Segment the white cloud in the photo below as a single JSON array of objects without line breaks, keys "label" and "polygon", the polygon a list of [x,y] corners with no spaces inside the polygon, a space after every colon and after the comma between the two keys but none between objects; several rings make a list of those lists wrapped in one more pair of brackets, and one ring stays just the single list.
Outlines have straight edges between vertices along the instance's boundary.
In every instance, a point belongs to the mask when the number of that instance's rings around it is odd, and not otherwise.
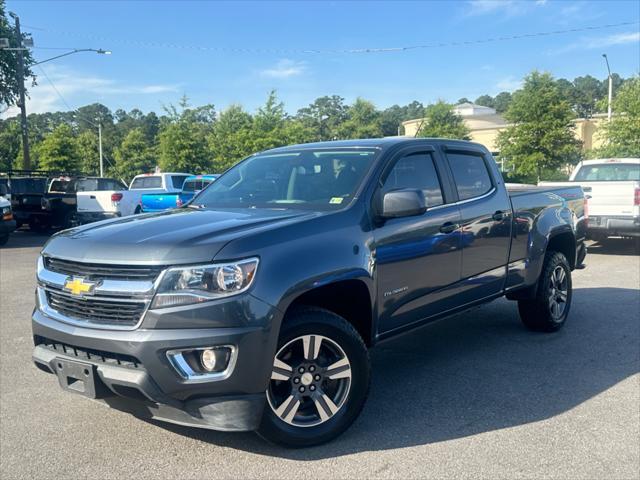
[{"label": "white cloud", "polygon": [[552,54],[562,54],[581,49],[600,49],[612,46],[614,46],[640,42],[640,32],[627,32],[625,33],[619,33],[606,36],[596,37],[591,37],[583,38],[579,41],[570,44],[550,52]]},{"label": "white cloud", "polygon": [[[45,76],[39,68],[35,68],[38,84],[29,89],[27,103],[27,113],[41,113],[64,110],[68,110],[77,106],[77,97],[99,99],[107,96],[124,95],[149,95],[176,92],[180,89],[180,85],[165,85],[161,84],[139,85],[123,84],[113,80],[49,65]],[[19,113],[19,108],[12,107],[0,114],[1,118],[11,117]]]},{"label": "white cloud", "polygon": [[513,76],[509,76],[500,80],[496,85],[500,91],[513,91],[519,89],[522,85],[522,80],[517,78]]},{"label": "white cloud", "polygon": [[306,71],[306,66],[305,62],[298,62],[288,59],[280,59],[274,67],[265,69],[260,72],[260,75],[266,77],[284,79],[301,75]]},{"label": "white cloud", "polygon": [[475,16],[498,13],[508,16],[517,16],[522,15],[528,12],[533,8],[543,6],[547,3],[547,0],[526,1],[520,0],[469,0],[467,3],[468,8],[465,13],[469,16]]}]

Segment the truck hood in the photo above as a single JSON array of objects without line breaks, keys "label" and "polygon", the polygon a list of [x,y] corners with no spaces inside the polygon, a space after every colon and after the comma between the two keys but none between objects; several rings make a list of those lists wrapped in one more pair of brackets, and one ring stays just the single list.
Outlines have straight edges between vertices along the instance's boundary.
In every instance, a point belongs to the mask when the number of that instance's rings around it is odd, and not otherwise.
[{"label": "truck hood", "polygon": [[133,264],[153,264],[162,265],[210,262],[226,244],[236,238],[321,215],[316,212],[304,212],[292,210],[242,209],[224,210],[200,210],[184,208],[161,213],[137,215],[95,223],[60,232],[52,237],[43,249],[43,253],[54,257],[90,263]]}]

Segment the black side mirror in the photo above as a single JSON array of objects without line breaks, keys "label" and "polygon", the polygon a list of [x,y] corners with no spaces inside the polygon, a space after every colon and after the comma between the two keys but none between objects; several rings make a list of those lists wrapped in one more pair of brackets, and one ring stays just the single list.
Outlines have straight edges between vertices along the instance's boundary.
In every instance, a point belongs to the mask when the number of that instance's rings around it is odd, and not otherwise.
[{"label": "black side mirror", "polygon": [[425,198],[422,190],[407,189],[402,190],[397,190],[386,193],[383,198],[382,213],[382,218],[394,218],[421,215],[426,211],[427,207]]}]

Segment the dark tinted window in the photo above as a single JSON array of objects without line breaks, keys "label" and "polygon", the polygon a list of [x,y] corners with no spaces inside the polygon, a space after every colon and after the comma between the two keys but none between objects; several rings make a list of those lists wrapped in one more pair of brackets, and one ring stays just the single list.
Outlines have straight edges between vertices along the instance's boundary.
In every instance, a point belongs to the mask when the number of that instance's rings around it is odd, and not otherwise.
[{"label": "dark tinted window", "polygon": [[481,156],[477,155],[450,152],[446,154],[453,173],[459,198],[459,200],[464,200],[480,196],[490,191],[492,187],[491,179],[484,160]]},{"label": "dark tinted window", "polygon": [[18,194],[33,193],[44,193],[46,188],[47,178],[15,178],[11,180],[11,187],[12,193]]},{"label": "dark tinted window", "polygon": [[186,175],[172,175],[171,177],[171,181],[174,189],[182,189],[183,185],[184,182],[187,177]]},{"label": "dark tinted window", "polygon": [[77,181],[76,191],[80,192],[91,191],[97,191],[120,190],[127,189],[118,181],[113,179],[95,178],[90,178],[86,179],[82,179]]},{"label": "dark tinted window", "polygon": [[420,154],[412,154],[400,159],[395,165],[386,180],[382,188],[383,194],[393,190],[406,189],[418,189],[423,191],[428,207],[440,205],[444,203],[440,184],[433,160],[430,154],[418,153]]},{"label": "dark tinted window", "polygon": [[588,165],[582,166],[575,176],[575,181],[640,181],[640,165],[617,163],[611,163],[605,164]]}]

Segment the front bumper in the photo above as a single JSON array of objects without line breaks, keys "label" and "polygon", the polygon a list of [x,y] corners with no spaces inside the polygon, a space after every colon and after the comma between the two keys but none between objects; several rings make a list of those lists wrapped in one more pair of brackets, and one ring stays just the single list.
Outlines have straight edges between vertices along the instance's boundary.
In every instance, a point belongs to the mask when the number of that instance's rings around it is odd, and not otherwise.
[{"label": "front bumper", "polygon": [[589,236],[621,236],[640,237],[640,217],[625,217],[603,216],[589,216],[588,233]]},{"label": "front bumper", "polygon": [[[269,307],[269,314],[254,324],[234,327],[219,327],[170,329],[145,328],[145,321],[140,329],[128,331],[103,330],[74,326],[51,318],[36,309],[32,317],[34,340],[33,360],[39,369],[56,374],[60,360],[86,364],[95,372],[97,398],[110,406],[144,418],[153,418],[179,424],[228,431],[244,431],[257,429],[261,418],[277,339],[273,333],[273,322],[281,320],[274,308]],[[167,359],[166,351],[217,345],[233,345],[237,352],[234,367],[226,377],[209,381],[191,382],[180,375]],[[249,295],[240,297],[239,303],[260,303],[253,311],[265,309],[263,302]],[[168,319],[154,319],[155,326],[169,323]],[[180,317],[176,315],[174,325],[180,324]],[[59,345],[55,350],[50,344]],[[211,313],[210,309],[199,311]]]}]

